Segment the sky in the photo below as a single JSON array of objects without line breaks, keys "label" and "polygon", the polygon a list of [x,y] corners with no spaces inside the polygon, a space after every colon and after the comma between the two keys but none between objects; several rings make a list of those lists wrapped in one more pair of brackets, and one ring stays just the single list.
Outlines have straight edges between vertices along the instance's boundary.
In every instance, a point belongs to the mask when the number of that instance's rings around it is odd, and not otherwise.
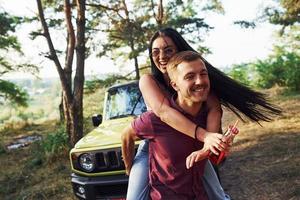
[{"label": "sky", "polygon": [[[212,54],[204,56],[208,61],[216,67],[221,69],[236,64],[245,63],[266,58],[271,52],[274,41],[274,33],[276,27],[266,23],[260,24],[254,29],[243,29],[238,26],[233,24],[233,21],[240,20],[253,20],[257,18],[261,12],[261,9],[272,3],[272,0],[224,0],[222,2],[226,15],[214,14],[209,15],[205,20],[209,25],[215,28],[209,32],[205,38],[204,45],[211,49]],[[36,64],[43,66],[40,72],[40,77],[58,77],[57,72],[53,63],[40,55],[41,51],[47,52],[48,48],[45,39],[41,38],[35,41],[29,40],[28,35],[32,27],[28,26],[24,26],[16,32],[20,37],[20,41],[23,47],[24,56],[15,59],[26,61],[32,61]],[[37,12],[36,1],[32,0],[21,1],[19,0],[0,0],[0,8],[14,15],[32,15]],[[109,58],[102,58],[90,57],[86,62],[85,74],[88,75],[92,74],[115,73],[119,70]],[[31,77],[31,75],[22,73],[13,73],[7,77]],[[134,70],[133,64],[124,69],[130,71]]]}]

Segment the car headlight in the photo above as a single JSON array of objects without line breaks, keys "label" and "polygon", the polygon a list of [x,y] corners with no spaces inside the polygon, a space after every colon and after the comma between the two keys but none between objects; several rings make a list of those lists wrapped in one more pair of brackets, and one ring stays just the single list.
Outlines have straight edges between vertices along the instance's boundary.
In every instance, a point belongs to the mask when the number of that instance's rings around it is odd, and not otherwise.
[{"label": "car headlight", "polygon": [[95,168],[95,158],[94,154],[86,153],[85,153],[81,155],[79,159],[79,163],[82,168],[86,171],[88,172],[92,172]]}]

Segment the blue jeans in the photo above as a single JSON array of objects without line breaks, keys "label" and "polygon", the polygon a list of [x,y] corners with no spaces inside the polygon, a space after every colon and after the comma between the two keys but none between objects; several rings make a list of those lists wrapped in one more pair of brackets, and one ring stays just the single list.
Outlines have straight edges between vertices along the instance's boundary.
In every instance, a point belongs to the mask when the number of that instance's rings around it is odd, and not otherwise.
[{"label": "blue jeans", "polygon": [[[129,179],[127,194],[127,200],[148,200],[150,192],[149,179],[149,171],[148,154],[149,144],[148,140],[143,140],[139,146],[137,153],[134,159],[130,174]],[[204,170],[204,174],[202,178],[203,182],[207,195],[210,200],[230,200],[230,196],[225,193],[222,187],[210,161],[208,160]]]},{"label": "blue jeans", "polygon": [[149,176],[149,171],[148,154],[149,144],[148,140],[143,140],[140,144],[133,162],[133,165],[131,169],[129,178],[127,194],[126,200],[148,200],[150,195]]},{"label": "blue jeans", "polygon": [[230,200],[230,197],[227,193],[226,195],[220,183],[216,173],[210,161],[208,160],[205,166],[204,173],[202,179],[205,190],[209,199],[210,200]]}]

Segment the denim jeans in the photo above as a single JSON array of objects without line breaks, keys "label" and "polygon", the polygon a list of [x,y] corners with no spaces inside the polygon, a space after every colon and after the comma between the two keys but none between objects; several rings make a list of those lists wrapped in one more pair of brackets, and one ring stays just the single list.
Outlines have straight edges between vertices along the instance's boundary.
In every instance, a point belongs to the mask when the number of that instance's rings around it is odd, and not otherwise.
[{"label": "denim jeans", "polygon": [[[134,159],[130,174],[129,179],[127,194],[127,200],[148,200],[150,192],[149,177],[149,167],[148,158],[149,140],[143,140],[139,146],[137,153]],[[203,182],[207,195],[210,200],[230,200],[230,196],[225,193],[222,187],[210,161],[208,160],[204,170],[204,174],[202,178]]]},{"label": "denim jeans", "polygon": [[150,195],[149,176],[149,167],[148,154],[149,144],[148,140],[143,140],[140,144],[133,162],[133,165],[131,169],[129,178],[127,194],[126,200],[148,200]]},{"label": "denim jeans", "polygon": [[204,173],[202,179],[205,190],[209,199],[210,200],[230,200],[230,196],[226,194],[225,193],[220,183],[217,175],[210,161],[208,160],[205,166]]}]

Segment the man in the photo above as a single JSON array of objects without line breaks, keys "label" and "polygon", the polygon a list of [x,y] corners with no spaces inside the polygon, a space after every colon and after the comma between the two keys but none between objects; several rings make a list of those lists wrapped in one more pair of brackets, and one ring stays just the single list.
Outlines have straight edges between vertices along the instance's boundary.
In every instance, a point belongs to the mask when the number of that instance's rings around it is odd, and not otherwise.
[{"label": "man", "polygon": [[[140,139],[149,139],[150,185],[150,195],[152,199],[207,199],[206,193],[203,187],[201,178],[209,149],[204,147],[202,143],[177,131],[163,122],[152,112],[148,111],[135,120],[130,126],[126,128],[122,135],[122,152],[125,164],[127,174],[129,174],[134,154],[134,140]],[[171,85],[177,93],[170,100],[171,106],[181,112],[187,117],[198,124],[202,127],[206,127],[207,109],[205,104],[210,88],[210,83],[206,67],[199,54],[191,51],[183,51],[173,56],[168,63],[167,67],[167,71],[171,80]],[[188,163],[186,163],[186,158],[191,155]]]}]

